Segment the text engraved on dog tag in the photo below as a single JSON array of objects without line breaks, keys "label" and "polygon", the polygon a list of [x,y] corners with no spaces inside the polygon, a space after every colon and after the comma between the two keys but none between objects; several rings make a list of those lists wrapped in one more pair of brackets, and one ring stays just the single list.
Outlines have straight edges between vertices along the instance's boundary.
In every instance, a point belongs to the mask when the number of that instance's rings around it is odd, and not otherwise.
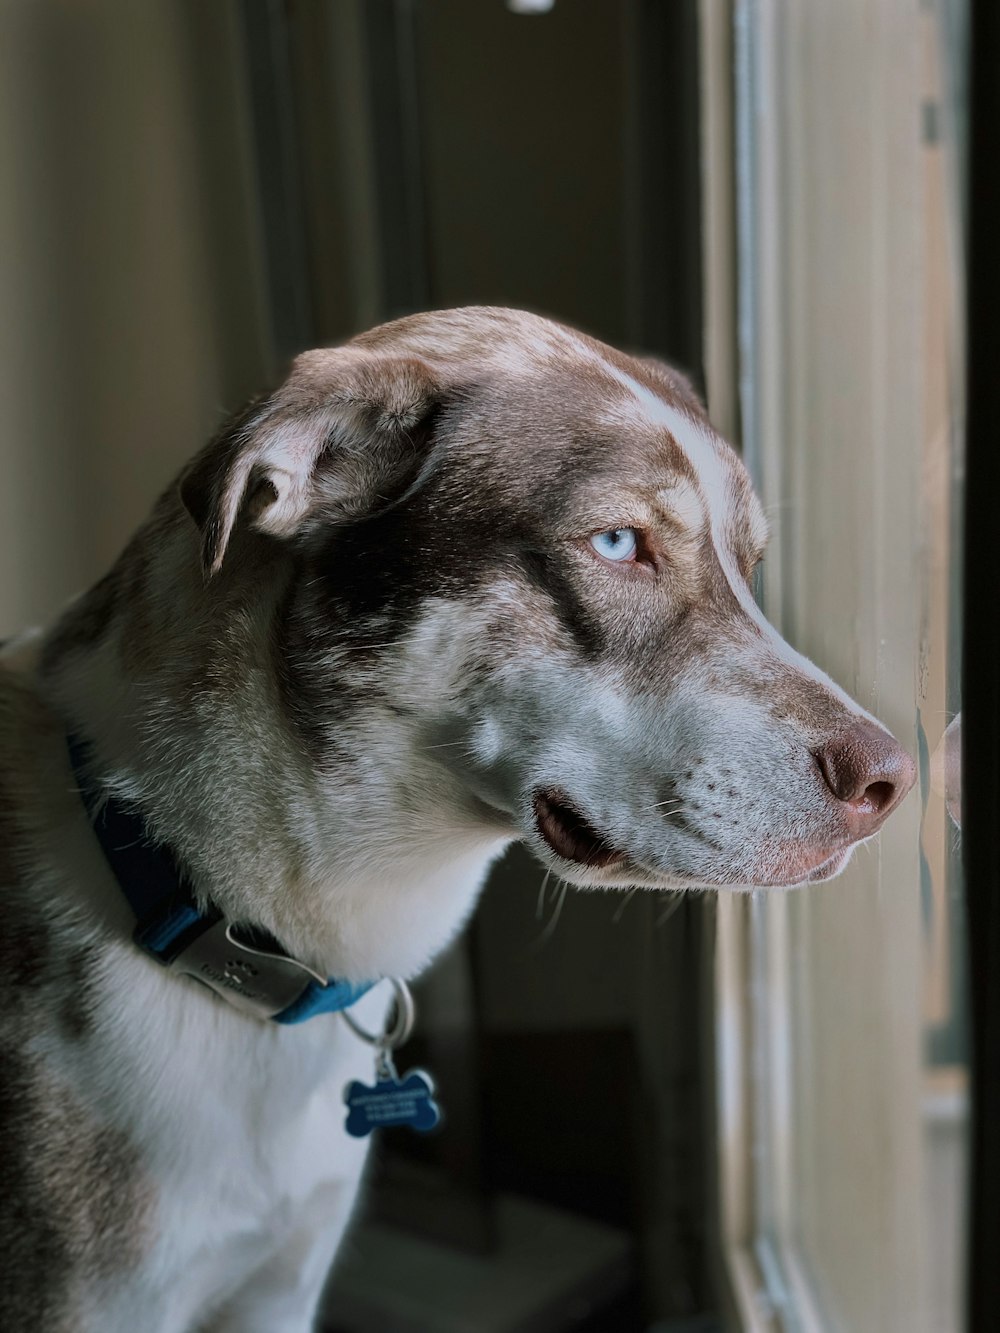
[{"label": "text engraved on dog tag", "polygon": [[420,1070],[412,1070],[400,1078],[396,1076],[378,1077],[372,1086],[356,1080],[348,1084],[344,1092],[344,1099],[349,1109],[346,1124],[347,1133],[355,1137],[363,1137],[380,1127],[405,1126],[423,1133],[434,1128],[440,1121],[440,1110],[434,1098],[434,1087],[429,1075]]}]

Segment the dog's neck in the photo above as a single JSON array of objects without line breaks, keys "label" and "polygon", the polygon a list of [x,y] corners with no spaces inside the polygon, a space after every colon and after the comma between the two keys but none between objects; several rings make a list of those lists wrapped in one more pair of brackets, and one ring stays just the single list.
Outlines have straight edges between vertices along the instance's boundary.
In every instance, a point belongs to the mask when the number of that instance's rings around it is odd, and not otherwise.
[{"label": "dog's neck", "polygon": [[391,710],[370,709],[352,720],[350,743],[340,746],[332,772],[315,762],[289,719],[274,632],[295,571],[291,561],[236,559],[225,583],[208,590],[198,572],[194,540],[179,506],[166,496],[104,581],[70,607],[48,634],[42,653],[42,688],[68,726],[93,746],[93,779],[112,794],[139,807],[154,837],[168,845],[188,872],[202,906],[213,905],[227,917],[267,929],[293,954],[321,972],[360,982],[385,975],[413,976],[442,948],[470,912],[488,864],[511,840],[511,831],[487,822]]}]

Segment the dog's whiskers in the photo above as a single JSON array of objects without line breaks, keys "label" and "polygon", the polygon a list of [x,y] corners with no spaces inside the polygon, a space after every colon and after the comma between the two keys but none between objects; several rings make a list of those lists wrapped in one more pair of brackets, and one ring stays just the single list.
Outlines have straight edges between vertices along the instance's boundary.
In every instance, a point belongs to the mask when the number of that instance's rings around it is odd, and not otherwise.
[{"label": "dog's whiskers", "polygon": [[541,883],[536,908],[536,920],[541,920],[544,912],[545,895],[548,883],[552,873],[551,868],[545,872]]},{"label": "dog's whiskers", "polygon": [[[664,816],[675,813],[682,807],[684,803],[681,799],[672,798],[641,809],[636,813],[642,814],[658,810],[662,812]],[[670,810],[663,808],[668,806],[672,807]]]},{"label": "dog's whiskers", "polygon": [[557,899],[552,917],[538,937],[534,942],[532,947],[537,950],[543,946],[551,937],[560,918],[566,895],[570,886],[566,881],[559,879],[559,895]]},{"label": "dog's whiskers", "polygon": [[635,886],[627,891],[612,917],[612,924],[617,925],[621,920],[625,910],[631,900],[639,890],[639,886]]},{"label": "dog's whiskers", "polygon": [[335,656],[343,653],[352,653],[372,651],[384,648],[392,647],[396,641],[392,640],[379,643],[365,643],[353,645],[347,645],[339,644],[333,651]]},{"label": "dog's whiskers", "polygon": [[672,898],[664,912],[659,915],[654,921],[654,928],[658,928],[665,924],[678,910],[686,899],[687,894],[686,890],[677,890],[672,892]]}]

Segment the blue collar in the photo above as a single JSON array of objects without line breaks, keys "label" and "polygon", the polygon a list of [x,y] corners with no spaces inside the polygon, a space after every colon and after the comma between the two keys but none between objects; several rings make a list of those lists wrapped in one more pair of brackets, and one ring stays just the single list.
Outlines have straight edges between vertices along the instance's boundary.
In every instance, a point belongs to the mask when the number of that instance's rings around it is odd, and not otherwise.
[{"label": "blue collar", "polygon": [[141,812],[112,797],[106,798],[90,784],[87,774],[87,742],[77,735],[68,736],[69,755],[78,786],[98,840],[137,921],[133,936],[135,943],[159,964],[198,980],[242,1012],[283,1024],[299,1023],[315,1015],[346,1010],[376,983],[357,984],[324,978],[288,955],[270,933],[225,921],[220,912],[200,912],[190,884],[168,848],[152,842]]}]

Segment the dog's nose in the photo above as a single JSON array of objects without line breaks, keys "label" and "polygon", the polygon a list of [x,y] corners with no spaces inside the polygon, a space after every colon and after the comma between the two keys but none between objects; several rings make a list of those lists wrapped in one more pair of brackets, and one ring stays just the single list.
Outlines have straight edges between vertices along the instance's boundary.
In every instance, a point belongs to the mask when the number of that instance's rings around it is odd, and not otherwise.
[{"label": "dog's nose", "polygon": [[914,762],[889,733],[868,721],[859,721],[848,731],[842,733],[813,752],[829,791],[849,809],[851,826],[861,838],[874,832],[912,787],[916,774]]}]

